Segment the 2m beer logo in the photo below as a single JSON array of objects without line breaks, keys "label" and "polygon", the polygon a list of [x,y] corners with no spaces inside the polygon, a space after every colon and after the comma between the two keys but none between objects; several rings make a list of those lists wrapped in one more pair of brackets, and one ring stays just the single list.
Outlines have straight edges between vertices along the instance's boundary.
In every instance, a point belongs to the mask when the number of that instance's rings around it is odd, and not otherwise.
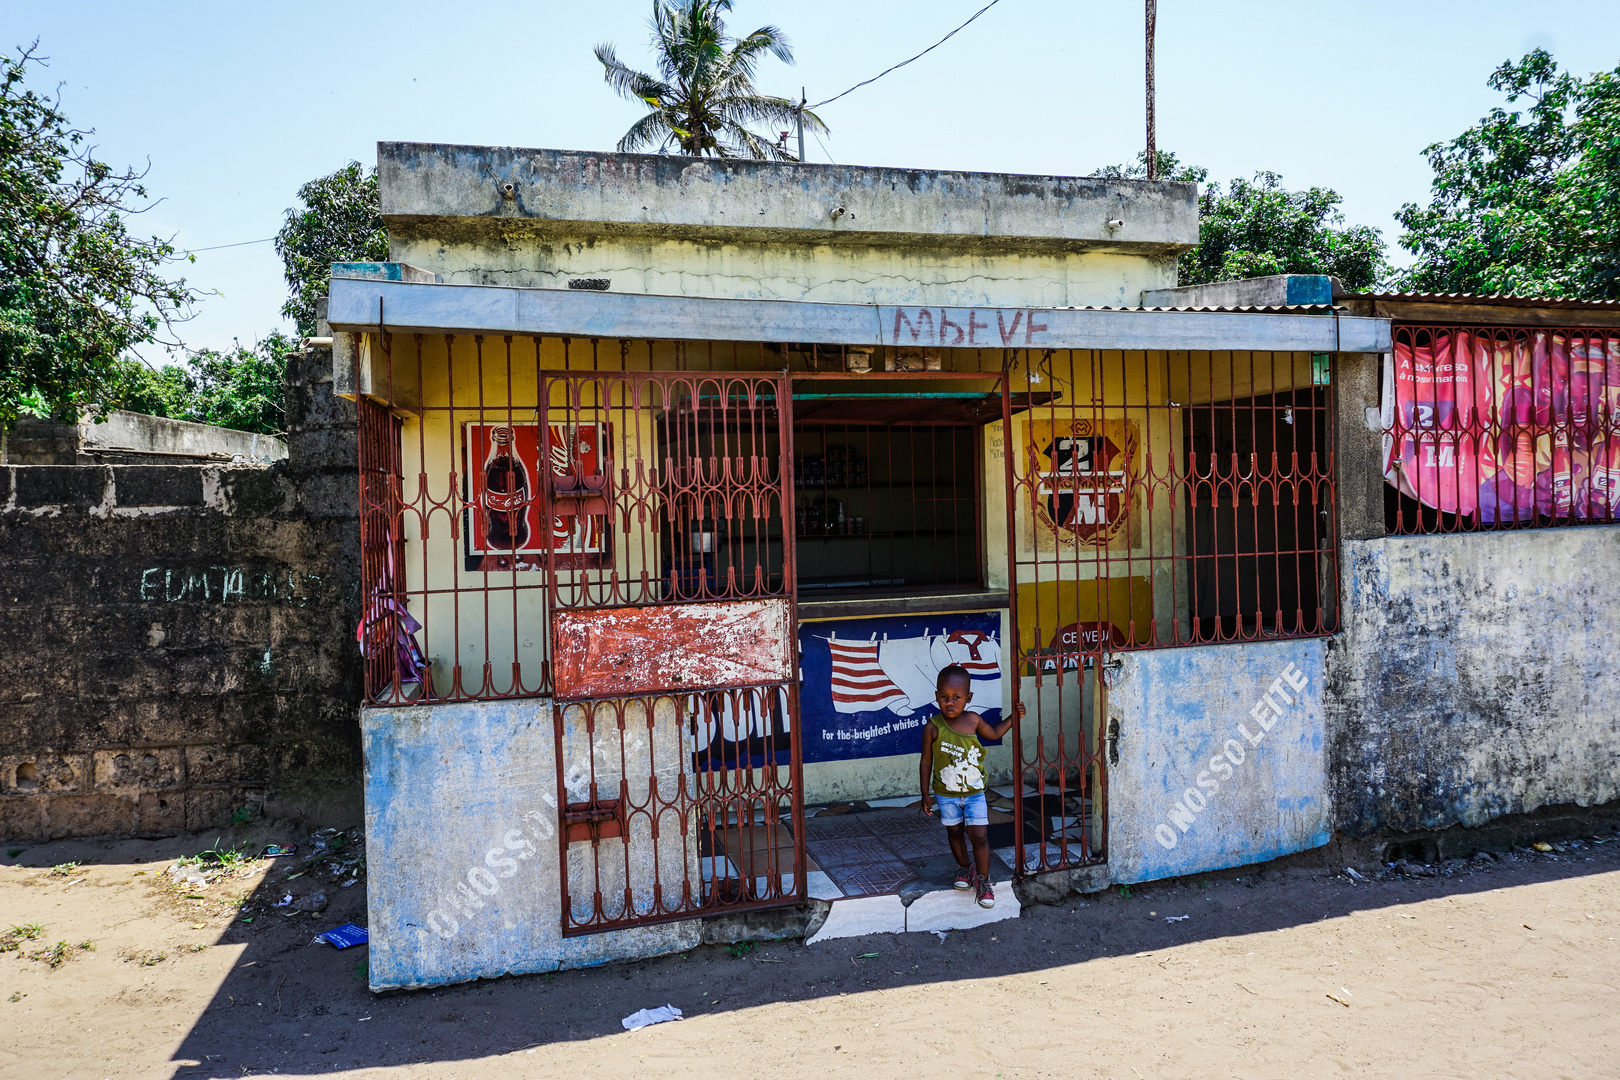
[{"label": "2m beer logo", "polygon": [[1124,419],[1081,419],[1032,421],[1027,449],[1031,492],[1038,518],[1064,543],[1103,545],[1115,539],[1128,522],[1139,477],[1138,431],[1136,423]]},{"label": "2m beer logo", "polygon": [[986,348],[1014,348],[1046,345],[1049,327],[1046,321],[1049,312],[1037,309],[919,308],[880,308],[880,318],[887,344],[898,346]]}]

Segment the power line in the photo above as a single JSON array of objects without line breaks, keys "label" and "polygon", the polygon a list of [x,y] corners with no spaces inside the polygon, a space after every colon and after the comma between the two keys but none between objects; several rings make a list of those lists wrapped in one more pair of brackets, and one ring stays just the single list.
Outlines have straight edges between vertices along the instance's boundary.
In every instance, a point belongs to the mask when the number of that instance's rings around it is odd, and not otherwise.
[{"label": "power line", "polygon": [[270,237],[257,240],[253,240],[223,245],[191,249],[180,249],[189,254],[192,253],[230,248],[273,241],[276,237]]},{"label": "power line", "polygon": [[818,103],[810,108],[818,109],[880,79],[890,73],[911,63],[937,48],[1000,2],[1000,0],[993,0],[976,12],[967,20],[918,54],[889,68],[875,76],[851,87],[838,95]]},{"label": "power line", "polygon": [[822,151],[826,156],[829,162],[834,162],[833,158],[818,135],[812,130],[811,134]]}]

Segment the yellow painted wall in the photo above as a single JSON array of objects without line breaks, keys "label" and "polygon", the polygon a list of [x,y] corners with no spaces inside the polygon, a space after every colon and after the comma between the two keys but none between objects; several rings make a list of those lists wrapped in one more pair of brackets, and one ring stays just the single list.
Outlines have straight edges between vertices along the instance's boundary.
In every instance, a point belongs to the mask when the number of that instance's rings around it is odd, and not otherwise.
[{"label": "yellow painted wall", "polygon": [[549,239],[506,244],[476,243],[407,234],[391,231],[391,259],[433,269],[445,282],[563,289],[572,278],[608,278],[615,292],[855,303],[1003,307],[1136,306],[1143,291],[1176,285],[1175,257],[1093,252],[1022,253],[1007,251],[958,252],[910,245],[882,246],[704,242],[595,234],[587,240]]},{"label": "yellow painted wall", "polygon": [[[470,420],[538,419],[537,371],[701,368],[770,371],[803,366],[803,356],[725,343],[634,343],[517,339],[509,351],[504,339],[421,337],[395,335],[387,350],[368,342],[375,362],[407,371],[424,408],[403,413],[404,499],[428,511],[405,517],[406,571],[413,611],[427,626],[420,639],[440,686],[448,686],[459,638],[463,687],[470,692],[488,682],[493,693],[510,692],[515,659],[526,687],[536,687],[546,650],[542,573],[536,571],[474,572],[463,570],[459,526],[448,510],[453,485],[461,484],[460,425]],[[1134,468],[1140,482],[1128,527],[1105,546],[1065,543],[1035,513],[1026,495],[1016,506],[1019,620],[1026,642],[1039,620],[1043,640],[1063,623],[1112,617],[1123,627],[1134,618],[1136,642],[1147,641],[1149,619],[1186,618],[1187,578],[1180,555],[1184,527],[1178,489],[1153,482],[1182,474],[1182,407],[1311,384],[1309,355],[1080,352],[1048,356],[1032,351],[1012,354],[1012,392],[1059,395],[1013,417],[1011,444],[1016,475],[1027,475],[1032,424],[1040,438],[1076,419],[1137,425]],[[1092,677],[1073,671],[1021,678],[1021,692],[1031,711],[1023,728],[1032,748],[1037,735],[1099,747]],[[909,794],[916,785],[914,756],[806,766],[806,796],[811,802]],[[985,578],[990,588],[1008,585],[1004,425],[998,420],[983,427]],[[965,378],[912,383],[881,373],[798,385],[814,392],[902,390],[988,390],[983,372],[998,374],[1004,353],[945,352],[944,366]],[[656,436],[651,412],[629,421],[620,383],[611,400],[587,402],[582,421],[610,415],[616,467],[647,467]],[[633,521],[628,535],[619,514],[613,564],[623,579],[658,578],[662,564],[655,525]],[[1010,741],[988,757],[995,782],[1006,782],[1012,766]],[[1004,663],[1013,678],[1012,636],[1004,618]],[[564,572],[559,584],[571,584],[579,575]],[[566,405],[559,388],[551,405]]]}]

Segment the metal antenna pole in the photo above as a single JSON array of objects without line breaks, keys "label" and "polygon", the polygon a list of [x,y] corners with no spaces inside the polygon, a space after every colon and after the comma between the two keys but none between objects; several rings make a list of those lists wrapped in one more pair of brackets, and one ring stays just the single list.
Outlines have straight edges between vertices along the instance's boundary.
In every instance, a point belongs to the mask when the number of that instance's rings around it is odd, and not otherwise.
[{"label": "metal antenna pole", "polygon": [[796,108],[798,151],[798,160],[802,163],[805,159],[805,151],[803,117],[803,111],[807,101],[807,95],[804,87],[801,87],[801,101]]},{"label": "metal antenna pole", "polygon": [[1147,179],[1154,180],[1158,179],[1158,166],[1156,148],[1155,113],[1155,46],[1156,24],[1156,0],[1146,0],[1145,24],[1146,44],[1145,52],[1146,72],[1146,153]]}]

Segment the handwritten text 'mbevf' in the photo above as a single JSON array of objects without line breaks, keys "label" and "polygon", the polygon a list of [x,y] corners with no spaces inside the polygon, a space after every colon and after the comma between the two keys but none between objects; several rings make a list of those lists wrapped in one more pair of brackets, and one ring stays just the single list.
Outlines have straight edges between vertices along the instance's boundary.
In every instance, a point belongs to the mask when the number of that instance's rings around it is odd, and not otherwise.
[{"label": "handwritten text 'mbevf'", "polygon": [[896,308],[884,322],[891,335],[890,345],[913,345],[937,347],[1025,347],[1044,344],[1048,326],[1044,319],[1048,312],[1030,309]]}]

